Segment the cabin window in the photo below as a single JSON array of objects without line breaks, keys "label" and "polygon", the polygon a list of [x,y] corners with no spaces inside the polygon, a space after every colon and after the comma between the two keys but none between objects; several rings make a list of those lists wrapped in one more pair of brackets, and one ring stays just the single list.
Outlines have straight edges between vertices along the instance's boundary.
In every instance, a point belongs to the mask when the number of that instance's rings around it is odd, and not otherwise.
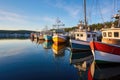
[{"label": "cabin window", "polygon": [[79,34],[76,35],[79,36]]},{"label": "cabin window", "polygon": [[103,32],[103,37],[106,37],[106,32]]},{"label": "cabin window", "polygon": [[87,37],[90,38],[90,34],[87,34]]},{"label": "cabin window", "polygon": [[95,33],[94,35],[93,33],[92,37],[96,37]]},{"label": "cabin window", "polygon": [[83,34],[80,34],[81,37],[83,37]]},{"label": "cabin window", "polygon": [[112,37],[112,32],[108,32],[108,37]]},{"label": "cabin window", "polygon": [[119,32],[114,32],[114,37],[119,37]]}]

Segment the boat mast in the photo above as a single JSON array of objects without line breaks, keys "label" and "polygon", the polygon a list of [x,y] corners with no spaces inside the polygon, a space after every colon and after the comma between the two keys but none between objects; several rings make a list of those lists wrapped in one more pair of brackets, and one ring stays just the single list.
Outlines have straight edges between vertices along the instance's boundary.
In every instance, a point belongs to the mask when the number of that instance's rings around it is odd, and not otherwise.
[{"label": "boat mast", "polygon": [[58,30],[59,28],[59,26],[64,26],[66,25],[62,23],[59,19],[58,17],[56,20],[56,24],[52,25],[55,27],[57,27]]},{"label": "boat mast", "polygon": [[85,28],[87,31],[87,25],[86,14],[86,0],[84,0],[84,16]]},{"label": "boat mast", "polygon": [[118,23],[118,27],[120,27],[120,10],[118,10],[119,13],[118,18],[119,16]]}]

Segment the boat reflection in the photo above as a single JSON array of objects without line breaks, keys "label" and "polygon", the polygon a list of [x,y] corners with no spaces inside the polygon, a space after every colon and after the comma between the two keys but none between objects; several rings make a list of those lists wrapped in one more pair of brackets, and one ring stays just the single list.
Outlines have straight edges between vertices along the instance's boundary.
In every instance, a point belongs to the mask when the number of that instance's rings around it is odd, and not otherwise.
[{"label": "boat reflection", "polygon": [[56,57],[59,56],[64,56],[64,53],[66,46],[65,44],[55,45],[57,44],[53,43],[52,48],[53,52]]},{"label": "boat reflection", "polygon": [[33,42],[37,44],[39,44],[39,40],[36,38],[32,39],[32,43]]},{"label": "boat reflection", "polygon": [[119,72],[120,68],[120,64],[118,63],[111,63],[107,64],[101,63],[100,64],[95,62],[95,61],[90,62],[92,63],[85,61],[81,62],[76,64],[74,64],[74,66],[78,71],[78,73],[80,80],[120,80],[120,70]]},{"label": "boat reflection", "polygon": [[30,37],[30,39],[33,43],[34,40],[34,37]]},{"label": "boat reflection", "polygon": [[[94,65],[95,63],[93,62],[92,64],[95,66],[91,66],[90,70],[91,69],[91,73],[94,73],[93,79],[95,80],[97,79],[97,80],[120,80],[120,64],[119,63],[108,63],[108,64],[101,63],[100,65],[99,63],[96,63],[96,65]],[[92,71],[94,71],[94,72],[92,72]],[[93,69],[95,69],[93,70]]]},{"label": "boat reflection", "polygon": [[39,44],[43,44],[44,40],[38,40],[37,44],[38,43]]},{"label": "boat reflection", "polygon": [[46,40],[34,38],[30,38],[30,40],[34,43],[39,44],[41,44]]},{"label": "boat reflection", "polygon": [[[81,52],[75,53],[71,55],[71,59],[70,60],[71,62],[78,71],[78,75],[81,77],[79,77],[80,79],[78,80],[88,80],[88,76],[87,73],[88,75],[88,70],[91,65],[92,61],[93,63],[94,58],[92,54],[91,55],[90,51],[85,51],[87,52]],[[92,79],[91,78],[91,80],[92,80]]]},{"label": "boat reflection", "polygon": [[52,43],[52,41],[44,41],[42,44],[44,49],[51,49]]},{"label": "boat reflection", "polygon": [[91,51],[88,50],[88,51],[79,52],[75,52],[71,51],[70,63],[77,63],[85,61],[89,62],[93,61],[94,58]]}]

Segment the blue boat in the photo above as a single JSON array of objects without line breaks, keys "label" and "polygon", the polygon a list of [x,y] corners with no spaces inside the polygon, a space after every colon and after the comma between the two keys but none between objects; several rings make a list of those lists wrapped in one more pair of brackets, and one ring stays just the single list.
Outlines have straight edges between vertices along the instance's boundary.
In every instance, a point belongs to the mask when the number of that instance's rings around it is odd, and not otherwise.
[{"label": "blue boat", "polygon": [[97,36],[98,36],[96,32],[93,32],[89,29],[91,28],[87,26],[86,15],[86,0],[84,0],[84,16],[85,14],[84,18],[84,22],[82,21],[81,20],[79,24],[78,25],[78,29],[75,30],[73,34],[74,34],[75,38],[74,40],[71,39],[70,41],[71,45],[71,49],[74,50],[90,50],[90,47],[89,42],[93,40],[94,38],[95,42],[97,40]]},{"label": "blue boat", "polygon": [[77,51],[86,50],[90,50],[89,42],[80,40],[74,40],[70,39],[70,43],[72,51]]},{"label": "blue boat", "polygon": [[44,35],[45,42],[46,41],[52,41],[52,35],[46,35],[48,34]]},{"label": "blue boat", "polygon": [[52,43],[52,41],[47,42],[49,41],[44,41],[43,45],[42,43],[44,49],[51,49]]}]

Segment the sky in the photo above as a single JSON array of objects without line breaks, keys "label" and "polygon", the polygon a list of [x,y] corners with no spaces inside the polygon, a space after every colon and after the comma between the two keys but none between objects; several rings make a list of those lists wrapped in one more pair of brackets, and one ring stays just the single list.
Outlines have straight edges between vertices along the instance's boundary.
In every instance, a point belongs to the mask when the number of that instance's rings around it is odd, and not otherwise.
[{"label": "sky", "polygon": [[[62,27],[60,28],[77,26],[80,20],[84,21],[84,15],[83,4],[83,0],[0,0],[0,30],[34,30],[39,31],[44,30],[47,25],[48,29],[52,29],[54,24],[56,24],[56,20],[58,17],[61,21],[61,22],[65,24],[65,26],[60,26]],[[102,23],[108,21],[112,21],[111,17],[118,12],[116,11],[120,9],[120,0],[87,0],[87,4],[86,2],[87,8],[87,19],[88,25],[98,23]]]}]

